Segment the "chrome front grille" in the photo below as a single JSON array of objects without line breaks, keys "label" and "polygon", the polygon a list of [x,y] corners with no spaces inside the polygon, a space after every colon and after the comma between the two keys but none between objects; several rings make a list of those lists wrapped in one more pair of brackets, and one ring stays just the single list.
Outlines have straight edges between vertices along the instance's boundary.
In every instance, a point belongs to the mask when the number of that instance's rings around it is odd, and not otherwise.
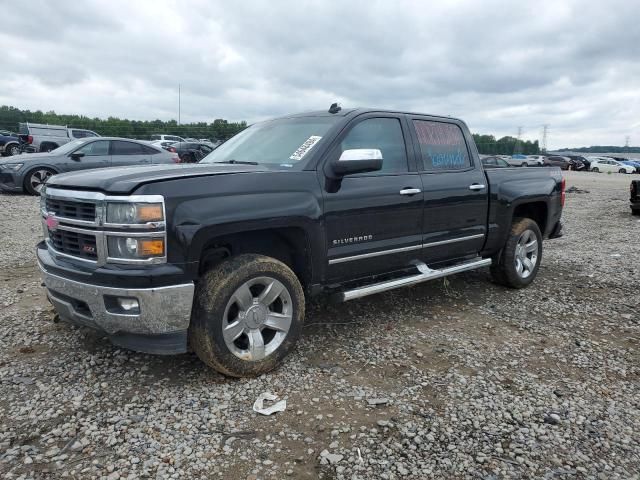
[{"label": "chrome front grille", "polygon": [[54,231],[48,228],[48,233],[50,244],[54,247],[56,251],[69,255],[91,260],[97,260],[98,254],[96,238],[96,234],[89,234],[66,230],[58,229]]},{"label": "chrome front grille", "polygon": [[54,214],[59,217],[67,219],[75,219],[85,221],[96,221],[96,203],[77,201],[72,201],[50,198],[46,198],[46,210]]},{"label": "chrome front grille", "polygon": [[63,190],[55,187],[45,187],[42,192],[41,211],[45,241],[54,256],[66,257],[100,266],[109,263],[144,264],[166,263],[166,251],[164,256],[145,259],[122,259],[109,257],[107,242],[108,237],[118,236],[135,237],[155,237],[164,238],[166,246],[166,222],[151,222],[144,224],[111,224],[106,222],[107,202],[155,202],[164,204],[164,198],[158,195],[130,196],[112,196],[97,192]]}]

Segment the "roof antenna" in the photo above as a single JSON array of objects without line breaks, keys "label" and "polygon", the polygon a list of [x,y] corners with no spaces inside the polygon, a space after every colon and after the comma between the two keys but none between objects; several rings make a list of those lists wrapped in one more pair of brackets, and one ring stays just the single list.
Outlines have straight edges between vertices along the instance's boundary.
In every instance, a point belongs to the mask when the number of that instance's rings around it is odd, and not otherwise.
[{"label": "roof antenna", "polygon": [[340,105],[337,103],[332,103],[328,111],[329,113],[334,114],[338,113],[342,109]]}]

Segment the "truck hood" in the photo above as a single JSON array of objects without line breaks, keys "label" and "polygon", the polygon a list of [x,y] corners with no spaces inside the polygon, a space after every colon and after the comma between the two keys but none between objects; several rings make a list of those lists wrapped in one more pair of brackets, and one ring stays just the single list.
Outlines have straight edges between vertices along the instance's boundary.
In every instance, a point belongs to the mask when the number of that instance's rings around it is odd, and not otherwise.
[{"label": "truck hood", "polygon": [[267,171],[265,167],[250,165],[224,164],[189,164],[169,165],[158,165],[139,166],[125,167],[116,167],[79,171],[56,175],[50,178],[46,185],[66,189],[101,191],[106,193],[127,194],[144,184],[187,177],[205,176]]}]

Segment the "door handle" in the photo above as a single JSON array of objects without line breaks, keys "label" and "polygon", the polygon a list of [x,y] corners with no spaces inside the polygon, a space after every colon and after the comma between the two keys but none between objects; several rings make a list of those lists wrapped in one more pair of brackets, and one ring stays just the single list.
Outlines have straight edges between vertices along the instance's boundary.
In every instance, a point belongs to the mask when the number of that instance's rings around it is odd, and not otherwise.
[{"label": "door handle", "polygon": [[417,188],[405,188],[399,191],[400,195],[409,195],[409,196],[421,193],[421,189]]},{"label": "door handle", "polygon": [[473,184],[469,186],[469,189],[472,190],[476,191],[485,189],[486,187],[485,185],[481,184]]}]

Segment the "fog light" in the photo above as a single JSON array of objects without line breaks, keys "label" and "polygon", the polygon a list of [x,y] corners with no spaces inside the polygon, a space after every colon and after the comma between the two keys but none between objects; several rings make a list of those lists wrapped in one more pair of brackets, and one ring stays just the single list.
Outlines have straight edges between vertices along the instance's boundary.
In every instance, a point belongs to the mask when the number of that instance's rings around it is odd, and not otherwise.
[{"label": "fog light", "polygon": [[119,297],[117,301],[118,301],[118,304],[122,310],[129,312],[134,311],[134,310],[139,311],[139,304],[138,300],[133,298],[129,298]]}]

